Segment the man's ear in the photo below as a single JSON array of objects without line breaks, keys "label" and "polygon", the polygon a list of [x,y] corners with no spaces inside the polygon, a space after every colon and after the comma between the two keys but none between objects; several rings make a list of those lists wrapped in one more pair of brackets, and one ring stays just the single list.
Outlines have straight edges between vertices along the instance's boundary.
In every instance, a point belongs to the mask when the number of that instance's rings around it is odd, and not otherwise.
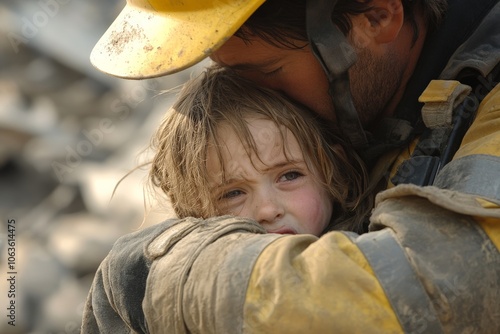
[{"label": "man's ear", "polygon": [[371,9],[366,12],[352,18],[355,21],[359,24],[352,24],[356,31],[354,32],[358,39],[361,37],[365,44],[369,40],[378,44],[384,44],[392,42],[398,35],[404,23],[404,14],[402,2],[401,0],[374,0],[370,3]]}]

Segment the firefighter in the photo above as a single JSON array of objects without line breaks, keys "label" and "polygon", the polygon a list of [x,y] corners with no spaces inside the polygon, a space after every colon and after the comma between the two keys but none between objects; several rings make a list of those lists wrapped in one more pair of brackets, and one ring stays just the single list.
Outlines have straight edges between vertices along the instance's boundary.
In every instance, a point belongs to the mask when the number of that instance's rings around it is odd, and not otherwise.
[{"label": "firefighter", "polygon": [[281,91],[336,124],[370,168],[370,186],[378,192],[368,233],[330,232],[319,238],[307,235],[286,236],[267,234],[256,222],[224,216],[201,221],[189,218],[165,222],[120,238],[97,272],[84,311],[82,332],[217,333],[253,332],[258,333],[399,333],[451,333],[464,332],[499,333],[500,327],[500,87],[497,83],[500,69],[500,5],[498,1],[444,0],[299,1],[291,0],[188,0],[182,1],[128,0],[123,11],[98,43],[90,58],[97,68],[115,76],[138,79],[166,75],[189,67],[207,57],[259,84]]}]

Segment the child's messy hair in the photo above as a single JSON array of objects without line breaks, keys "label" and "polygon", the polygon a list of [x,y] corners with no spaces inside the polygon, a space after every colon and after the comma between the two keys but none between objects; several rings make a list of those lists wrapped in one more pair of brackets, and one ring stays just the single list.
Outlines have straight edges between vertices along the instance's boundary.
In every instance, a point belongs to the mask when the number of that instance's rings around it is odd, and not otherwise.
[{"label": "child's messy hair", "polygon": [[[253,117],[271,120],[280,131],[284,140],[287,128],[297,139],[309,169],[316,171],[334,204],[334,216],[328,229],[343,229],[359,231],[371,208],[371,196],[363,196],[368,181],[363,163],[358,157],[345,143],[333,134],[332,125],[321,119],[274,91],[256,85],[238,76],[230,70],[214,66],[205,70],[201,75],[185,84],[172,108],[168,112],[152,140],[151,145],[155,153],[149,176],[151,183],[169,196],[174,211],[180,218],[190,216],[205,218],[222,214],[217,208],[215,194],[211,193],[206,161],[209,147],[213,147],[217,153],[220,165],[224,167],[217,132],[222,123],[231,127],[247,149],[247,155],[259,158],[254,140],[247,126],[246,118]],[[222,169],[222,180],[225,181],[225,171]]]}]

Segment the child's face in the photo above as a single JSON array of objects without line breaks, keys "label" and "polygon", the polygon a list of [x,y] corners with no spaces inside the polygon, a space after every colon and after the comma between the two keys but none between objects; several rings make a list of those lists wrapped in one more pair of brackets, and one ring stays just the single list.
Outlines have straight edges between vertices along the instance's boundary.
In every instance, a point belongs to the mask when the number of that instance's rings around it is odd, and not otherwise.
[{"label": "child's face", "polygon": [[[227,182],[222,184],[222,169],[214,148],[208,150],[207,167],[210,177],[211,190],[218,199],[216,204],[222,213],[251,218],[257,221],[270,233],[289,234],[311,234],[319,236],[329,223],[332,213],[332,202],[323,186],[318,182],[319,178],[308,169],[300,147],[295,137],[288,130],[284,144],[279,131],[272,121],[253,118],[247,118],[249,129],[255,141],[259,157],[252,155],[253,165],[243,145],[236,134],[229,126],[221,125],[218,131]],[[287,158],[283,151],[283,143],[287,153]]]}]

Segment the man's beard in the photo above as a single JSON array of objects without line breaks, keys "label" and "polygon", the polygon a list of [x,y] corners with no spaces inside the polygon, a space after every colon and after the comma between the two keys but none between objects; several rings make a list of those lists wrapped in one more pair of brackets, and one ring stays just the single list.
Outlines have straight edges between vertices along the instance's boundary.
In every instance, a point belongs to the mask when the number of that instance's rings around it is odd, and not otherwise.
[{"label": "man's beard", "polygon": [[358,59],[354,66],[350,69],[350,84],[353,101],[360,119],[365,128],[370,126],[372,122],[381,116],[384,110],[400,86],[406,65],[401,59],[399,59],[392,53],[382,58],[375,58],[366,48],[357,49]]}]

